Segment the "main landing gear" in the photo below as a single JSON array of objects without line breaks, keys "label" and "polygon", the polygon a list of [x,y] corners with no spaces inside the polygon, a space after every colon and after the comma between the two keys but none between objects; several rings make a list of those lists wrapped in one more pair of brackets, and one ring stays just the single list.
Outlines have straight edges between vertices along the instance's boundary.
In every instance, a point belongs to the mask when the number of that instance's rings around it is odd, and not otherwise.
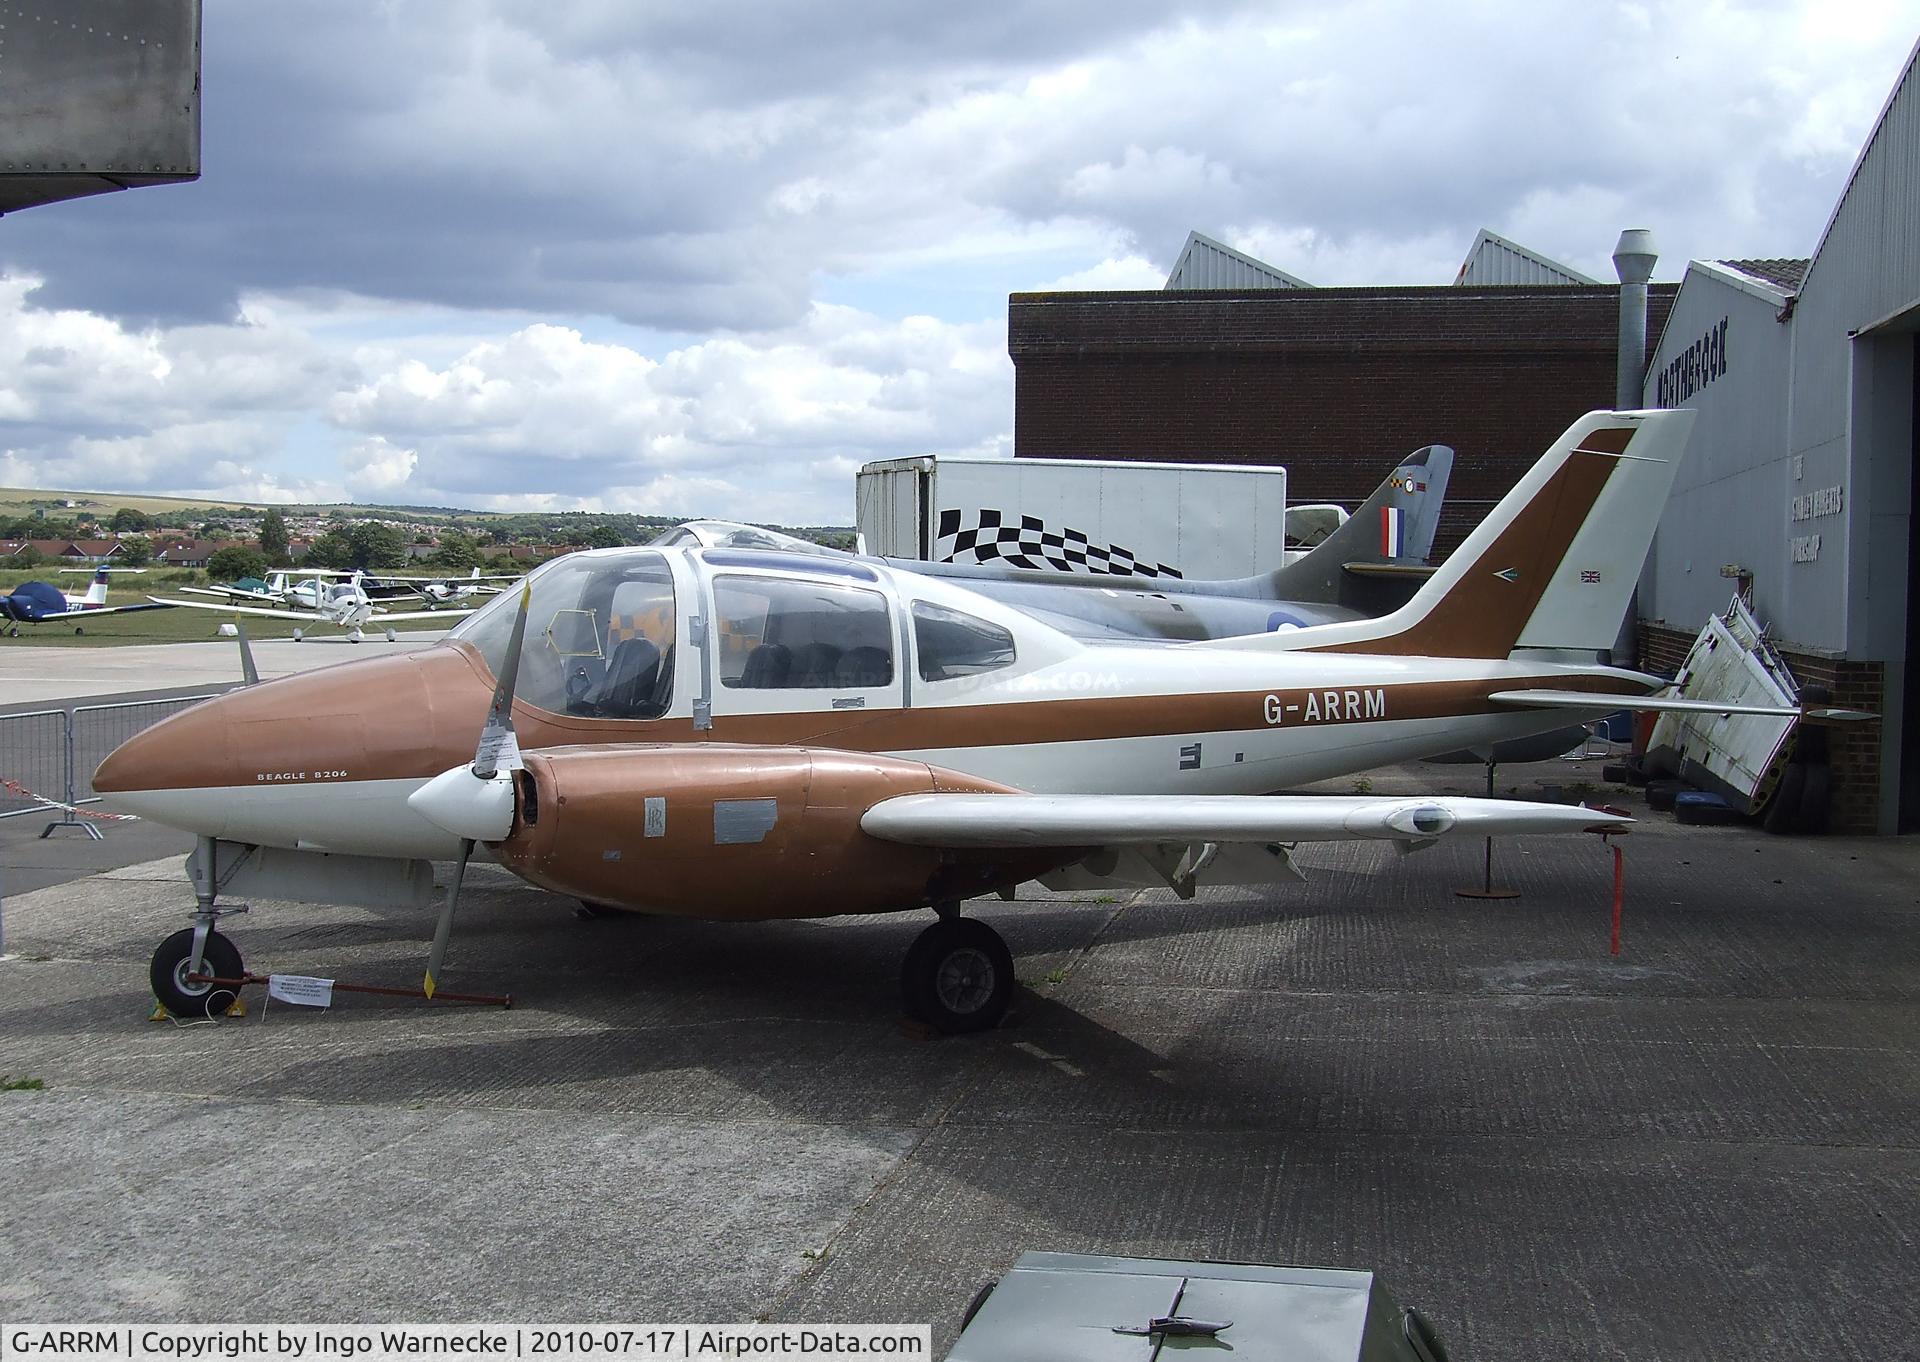
[{"label": "main landing gear", "polygon": [[211,979],[238,980],[244,978],[244,964],[239,950],[214,928],[219,918],[228,913],[248,911],[244,905],[229,910],[216,907],[217,841],[202,836],[188,865],[197,900],[192,925],[174,933],[161,942],[150,961],[150,981],[155,997],[173,1017],[184,1019],[215,1018],[225,1015],[238,996],[237,986],[207,982]]},{"label": "main landing gear", "polygon": [[958,916],[957,905],[940,906],[941,918],[918,935],[904,958],[901,977],[903,1005],[909,1015],[946,1034],[966,1034],[991,1029],[1003,1019],[1009,1005],[1014,983],[1013,959],[1007,945],[997,932],[978,920]]}]

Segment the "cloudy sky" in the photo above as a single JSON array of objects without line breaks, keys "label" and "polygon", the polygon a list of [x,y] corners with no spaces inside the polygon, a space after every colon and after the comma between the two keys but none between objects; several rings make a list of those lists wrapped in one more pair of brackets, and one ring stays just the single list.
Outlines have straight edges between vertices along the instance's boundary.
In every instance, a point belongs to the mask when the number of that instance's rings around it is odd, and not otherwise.
[{"label": "cloudy sky", "polygon": [[1603,280],[1620,227],[1653,228],[1664,252],[1657,279],[1678,279],[1687,258],[1808,255],[1920,28],[1920,1],[1826,3],[1223,3],[1057,0],[960,5],[874,0],[380,0],[205,0],[203,179],[34,209],[0,219],[0,485],[504,508],[602,509],[847,524],[853,471],[864,460],[924,453],[1010,454],[1014,376],[1004,347],[1007,293],[1048,288],[1157,288],[1193,228],[1321,285],[1449,282],[1483,225]]}]

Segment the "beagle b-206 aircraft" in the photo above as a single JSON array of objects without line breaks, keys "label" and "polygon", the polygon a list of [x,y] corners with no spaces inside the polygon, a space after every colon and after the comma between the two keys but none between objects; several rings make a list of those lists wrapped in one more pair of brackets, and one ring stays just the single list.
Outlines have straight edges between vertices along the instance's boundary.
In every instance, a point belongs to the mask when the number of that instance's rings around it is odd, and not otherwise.
[{"label": "beagle b-206 aircraft", "polygon": [[754,550],[656,546],[577,553],[548,564],[422,652],[357,661],[232,692],[165,720],[114,751],[93,778],[109,805],[196,834],[194,923],[162,942],[149,971],[159,999],[178,1014],[224,1007],[242,970],[239,952],[217,930],[219,892],[342,903],[428,906],[434,861],[455,861],[429,955],[425,993],[435,992],[468,858],[480,847],[524,880],[562,895],[650,912],[742,921],[935,908],[938,916],[905,954],[902,985],[909,1012],[948,1033],[990,1027],[1006,1010],[1013,961],[998,933],[959,912],[961,901],[1038,878],[1051,885],[1257,883],[1293,878],[1289,849],[1297,841],[1378,838],[1414,850],[1448,834],[1606,831],[1629,821],[1601,810],[1481,799],[1269,795],[1292,785],[1562,725],[1568,714],[1689,703],[1649,697],[1660,681],[1593,660],[1612,643],[1686,441],[1690,412],[1596,412],[1576,422],[1405,607],[1379,618],[1197,642],[1078,640],[961,584],[864,561]]}]

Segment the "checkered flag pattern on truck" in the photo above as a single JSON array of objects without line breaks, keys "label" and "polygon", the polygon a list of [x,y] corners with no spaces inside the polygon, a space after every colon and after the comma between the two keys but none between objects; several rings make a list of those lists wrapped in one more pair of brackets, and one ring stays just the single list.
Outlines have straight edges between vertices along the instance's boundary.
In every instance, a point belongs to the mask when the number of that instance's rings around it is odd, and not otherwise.
[{"label": "checkered flag pattern on truck", "polygon": [[1093,544],[1084,532],[1069,528],[1050,530],[1034,516],[1006,517],[999,510],[983,509],[968,514],[956,509],[942,510],[934,556],[939,561],[962,563],[1004,563],[1027,570],[1055,570],[1088,574],[1125,575],[1179,579],[1183,574],[1167,564],[1142,561],[1123,546]]}]

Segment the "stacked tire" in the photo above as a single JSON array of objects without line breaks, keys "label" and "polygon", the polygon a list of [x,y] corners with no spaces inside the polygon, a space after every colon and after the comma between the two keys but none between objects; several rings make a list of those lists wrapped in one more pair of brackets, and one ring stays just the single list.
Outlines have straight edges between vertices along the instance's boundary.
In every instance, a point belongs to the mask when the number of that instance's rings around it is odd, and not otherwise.
[{"label": "stacked tire", "polygon": [[[1762,815],[1762,826],[1769,832],[1780,835],[1824,833],[1828,825],[1831,799],[1831,774],[1829,738],[1825,728],[1803,724],[1794,751]],[[1824,686],[1810,685],[1802,689],[1802,705],[1813,706],[1831,703],[1830,691]]]}]

